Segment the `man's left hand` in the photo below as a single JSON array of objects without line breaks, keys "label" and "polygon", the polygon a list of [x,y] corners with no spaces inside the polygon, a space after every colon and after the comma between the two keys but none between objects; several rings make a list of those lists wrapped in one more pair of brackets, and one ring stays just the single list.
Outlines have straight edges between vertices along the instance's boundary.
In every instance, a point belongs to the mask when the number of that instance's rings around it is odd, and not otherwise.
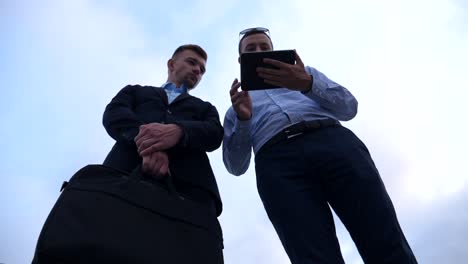
[{"label": "man's left hand", "polygon": [[140,126],[139,134],[135,138],[134,140],[138,149],[139,156],[145,156],[150,154],[156,151],[162,151],[170,148],[174,146],[179,142],[183,135],[183,130],[179,126],[174,124],[169,124],[151,123]]},{"label": "man's left hand", "polygon": [[296,60],[296,64],[293,65],[276,60],[266,58],[262,61],[275,67],[279,69],[272,69],[261,67],[257,67],[257,72],[259,77],[264,79],[265,83],[278,86],[287,88],[292,90],[305,91],[310,90],[312,83],[312,77],[305,70],[304,65],[297,52],[295,52]]}]

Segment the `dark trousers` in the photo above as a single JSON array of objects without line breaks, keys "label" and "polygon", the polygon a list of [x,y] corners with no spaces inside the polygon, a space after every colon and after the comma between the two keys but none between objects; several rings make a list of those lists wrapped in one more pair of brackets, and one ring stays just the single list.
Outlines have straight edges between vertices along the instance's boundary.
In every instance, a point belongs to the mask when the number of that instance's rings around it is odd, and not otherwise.
[{"label": "dark trousers", "polygon": [[261,149],[255,157],[258,190],[268,215],[290,259],[293,264],[326,263],[335,264],[344,262],[341,254],[330,207],[334,210],[349,232],[357,248],[365,263],[386,264],[396,264],[417,263],[400,227],[394,208],[377,170],[365,145],[349,130],[338,125],[319,129]]}]

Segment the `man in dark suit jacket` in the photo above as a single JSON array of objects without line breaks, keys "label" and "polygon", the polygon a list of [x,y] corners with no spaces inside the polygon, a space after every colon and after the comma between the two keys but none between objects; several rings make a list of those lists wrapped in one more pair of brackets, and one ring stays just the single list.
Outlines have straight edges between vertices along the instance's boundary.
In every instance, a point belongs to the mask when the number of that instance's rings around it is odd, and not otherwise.
[{"label": "man in dark suit jacket", "polygon": [[[182,197],[196,201],[213,211],[213,216],[219,216],[222,210],[222,205],[216,181],[206,152],[215,150],[220,146],[223,136],[223,131],[216,108],[211,104],[189,94],[188,91],[196,87],[205,72],[205,68],[207,57],[206,52],[199,46],[190,44],[182,46],[176,49],[171,59],[167,61],[168,71],[168,81],[160,87],[133,85],[126,86],[117,94],[107,106],[103,118],[103,123],[110,136],[117,141],[105,160],[104,165],[130,172],[140,165],[145,173],[153,177],[155,183],[164,183],[164,179],[170,176],[177,191]],[[218,248],[213,248],[213,253],[219,261],[212,263],[222,263],[222,245]],[[202,238],[199,244],[204,244]]]}]

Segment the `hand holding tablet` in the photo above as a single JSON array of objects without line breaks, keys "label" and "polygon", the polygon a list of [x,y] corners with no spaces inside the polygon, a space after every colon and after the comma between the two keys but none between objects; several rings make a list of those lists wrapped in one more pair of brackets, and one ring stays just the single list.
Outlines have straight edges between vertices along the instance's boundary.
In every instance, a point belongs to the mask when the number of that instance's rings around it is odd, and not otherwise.
[{"label": "hand holding tablet", "polygon": [[266,58],[275,60],[290,64],[295,64],[296,60],[296,55],[294,50],[281,50],[277,51],[258,52],[246,53],[242,53],[240,57],[241,71],[241,90],[254,90],[269,89],[280,88],[283,86],[265,83],[263,78],[260,77],[258,71],[257,73],[257,68],[260,67],[271,69],[278,69],[278,68],[270,64],[263,62]]}]

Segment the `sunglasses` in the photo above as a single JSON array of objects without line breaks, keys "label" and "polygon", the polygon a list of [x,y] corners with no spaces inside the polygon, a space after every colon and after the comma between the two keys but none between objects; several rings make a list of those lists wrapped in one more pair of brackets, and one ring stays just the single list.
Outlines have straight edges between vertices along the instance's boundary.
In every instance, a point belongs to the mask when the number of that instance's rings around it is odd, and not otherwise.
[{"label": "sunglasses", "polygon": [[270,34],[269,29],[262,27],[254,27],[252,28],[248,28],[243,30],[239,32],[239,39],[241,39],[247,35],[250,35],[252,33],[264,33],[270,36]]}]

